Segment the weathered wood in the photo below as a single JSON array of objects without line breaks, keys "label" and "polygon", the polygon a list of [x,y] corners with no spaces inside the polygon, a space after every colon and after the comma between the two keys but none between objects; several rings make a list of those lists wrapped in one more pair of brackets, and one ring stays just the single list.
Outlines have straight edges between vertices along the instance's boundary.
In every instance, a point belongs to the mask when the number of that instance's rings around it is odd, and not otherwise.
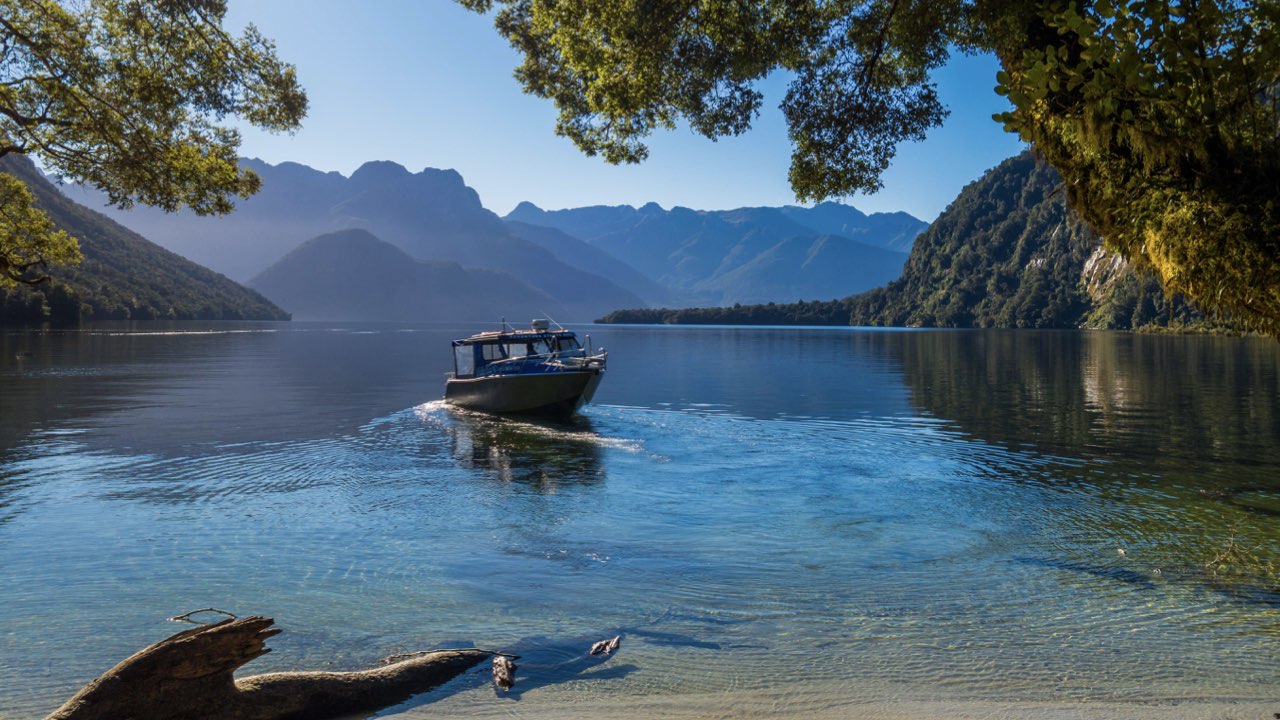
[{"label": "weathered wood", "polygon": [[231,619],[181,632],[139,651],[94,680],[45,720],[216,720],[283,720],[320,719],[378,710],[446,682],[493,655],[488,651],[472,649],[432,652],[370,670],[351,672],[291,672],[266,674],[234,680],[233,671],[267,652],[266,639],[280,632],[272,619],[258,616]]},{"label": "weathered wood", "polygon": [[518,667],[510,657],[501,655],[495,655],[492,660],[492,668],[491,672],[493,681],[495,688],[505,691],[510,690],[514,685],[514,675]]},{"label": "weathered wood", "polygon": [[603,640],[596,643],[591,646],[590,651],[591,655],[605,654],[608,655],[620,647],[621,636],[619,635],[607,640]]}]

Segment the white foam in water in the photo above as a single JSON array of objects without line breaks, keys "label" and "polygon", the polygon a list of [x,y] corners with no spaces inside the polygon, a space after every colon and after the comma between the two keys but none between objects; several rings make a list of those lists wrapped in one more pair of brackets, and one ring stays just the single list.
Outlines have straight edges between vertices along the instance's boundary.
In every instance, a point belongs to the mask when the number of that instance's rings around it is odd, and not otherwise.
[{"label": "white foam in water", "polygon": [[442,400],[436,400],[415,407],[414,411],[419,420],[440,428],[451,429],[454,418],[460,418],[470,422],[486,423],[496,427],[506,427],[526,435],[553,440],[563,440],[638,453],[643,451],[643,442],[637,439],[607,437],[591,431],[576,430],[565,427],[558,427],[470,410],[452,405]]}]

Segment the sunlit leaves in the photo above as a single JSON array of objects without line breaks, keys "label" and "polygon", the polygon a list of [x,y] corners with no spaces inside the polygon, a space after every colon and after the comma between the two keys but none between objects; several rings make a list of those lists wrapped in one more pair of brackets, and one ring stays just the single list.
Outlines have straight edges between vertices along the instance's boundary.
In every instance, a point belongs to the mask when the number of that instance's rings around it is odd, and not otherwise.
[{"label": "sunlit leaves", "polygon": [[79,262],[81,256],[76,243],[66,232],[55,229],[49,218],[34,205],[34,197],[24,183],[9,174],[0,173],[0,288],[18,283],[35,283],[46,279],[49,264]]},{"label": "sunlit leaves", "polygon": [[0,38],[4,52],[0,70],[5,90],[0,96],[0,133],[8,142],[8,150],[38,155],[48,169],[74,180],[90,182],[106,191],[113,203],[126,206],[136,201],[171,209],[187,206],[202,214],[228,211],[231,197],[250,194],[258,185],[236,166],[239,134],[217,124],[228,116],[240,116],[267,130],[293,130],[307,109],[293,69],[275,57],[273,45],[250,26],[238,40],[220,28],[224,4],[210,0],[99,0],[65,5],[51,0],[0,0]]}]

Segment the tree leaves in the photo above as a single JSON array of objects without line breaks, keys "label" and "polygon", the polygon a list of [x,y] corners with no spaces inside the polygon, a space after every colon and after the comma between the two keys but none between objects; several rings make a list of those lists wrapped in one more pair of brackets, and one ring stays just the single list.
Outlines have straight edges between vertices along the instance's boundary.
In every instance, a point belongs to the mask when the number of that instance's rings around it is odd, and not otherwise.
[{"label": "tree leaves", "polygon": [[783,106],[796,146],[791,173],[797,196],[819,198],[879,187],[879,178],[901,140],[916,139],[946,116],[927,73],[947,60],[948,24],[933,22],[945,8],[959,2],[931,3],[915,0],[828,3],[817,0],[747,3],[736,0],[503,0],[469,0],[463,5],[482,12],[499,5],[494,25],[525,58],[515,75],[529,92],[554,101],[560,112],[555,131],[573,140],[588,155],[601,155],[610,163],[635,163],[648,157],[644,141],[654,130],[676,128],[681,122],[710,139],[744,133],[758,115],[763,97],[754,85],[776,69],[796,74]]},{"label": "tree leaves", "polygon": [[75,241],[64,231],[55,229],[51,220],[35,206],[35,198],[23,182],[8,173],[0,173],[0,288],[18,283],[37,284],[48,279],[47,270],[50,263],[78,263],[82,258]]},{"label": "tree leaves", "polygon": [[[260,187],[256,176],[238,166],[239,133],[217,124],[232,115],[271,131],[293,131],[306,113],[307,101],[292,67],[276,58],[273,44],[251,26],[237,39],[220,27],[226,4],[220,0],[95,0],[66,4],[50,0],[0,0],[0,157],[11,153],[36,155],[47,170],[75,182],[87,182],[105,191],[112,203],[126,208],[136,201],[170,210],[189,207],[199,214],[229,213],[235,196],[247,197]],[[40,253],[47,261],[65,255],[65,244],[51,234]],[[0,234],[0,252],[8,252],[21,240]]]},{"label": "tree leaves", "polygon": [[653,130],[685,121],[710,138],[746,131],[760,105],[754,84],[775,69],[794,74],[783,108],[794,150],[788,179],[800,200],[876,190],[901,141],[919,139],[947,115],[929,78],[953,48],[996,53],[1003,67],[996,88],[1014,108],[993,118],[1028,141],[1065,177],[1069,202],[1112,247],[1139,268],[1156,271],[1167,290],[1186,293],[1202,307],[1280,336],[1280,7],[1272,0],[981,0],[977,2],[906,0],[462,0],[472,10],[500,7],[496,25],[525,57],[517,75],[528,91],[555,101],[561,113],[557,131],[611,162],[641,162],[648,154],[643,141]]},{"label": "tree leaves", "polygon": [[1280,76],[1280,44],[1258,45],[1258,36],[1275,36],[1276,12],[1265,3],[1153,2],[1094,5],[1090,11],[1064,2],[1048,3],[1040,19],[1047,33],[1009,36],[998,47],[1005,69],[1000,88],[1016,107],[1000,119],[1034,145],[1065,176],[1070,202],[1113,248],[1138,267],[1155,271],[1167,290],[1188,294],[1205,310],[1274,334],[1280,333],[1280,222],[1275,199],[1280,192],[1280,114],[1276,108],[1276,78]]}]

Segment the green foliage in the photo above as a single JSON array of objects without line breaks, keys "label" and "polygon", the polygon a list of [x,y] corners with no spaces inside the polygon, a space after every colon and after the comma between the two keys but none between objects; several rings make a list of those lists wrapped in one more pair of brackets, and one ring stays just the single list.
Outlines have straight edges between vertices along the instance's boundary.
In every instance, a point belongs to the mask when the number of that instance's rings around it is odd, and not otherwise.
[{"label": "green foliage", "polygon": [[1167,289],[1194,297],[1201,307],[1276,335],[1280,332],[1280,37],[1280,8],[1273,2],[1102,2],[1087,4],[1048,2],[1033,23],[1036,40],[1021,36],[999,38],[994,45],[1004,64],[1000,87],[1015,107],[998,118],[1033,144],[1068,179],[1067,192],[1072,204],[1111,247],[1137,266],[1154,271]]},{"label": "green foliage", "polygon": [[945,18],[960,18],[960,2],[825,2],[821,0],[661,2],[650,0],[586,0],[571,2],[530,2],[523,0],[459,0],[481,13],[499,6],[494,25],[525,58],[515,74],[528,92],[554,101],[560,112],[556,130],[590,155],[601,154],[611,163],[640,162],[649,153],[642,140],[656,129],[676,127],[680,120],[710,139],[744,133],[758,113],[763,95],[753,85],[778,68],[795,74],[783,106],[795,145],[790,174],[798,195],[809,199],[877,187],[899,141],[919,139],[945,116],[927,72],[945,63],[952,25]]},{"label": "green foliage", "polygon": [[[637,162],[648,153],[641,140],[655,129],[674,127],[680,119],[710,138],[744,132],[755,118],[761,98],[755,84],[774,70],[787,71],[793,79],[783,106],[794,148],[789,180],[799,199],[815,199],[876,189],[900,141],[917,139],[945,117],[929,75],[946,61],[949,48],[996,53],[1004,67],[997,80],[1014,107],[997,118],[1028,141],[1064,176],[1069,204],[1107,244],[1136,267],[1154,271],[1166,289],[1193,297],[1202,308],[1280,335],[1280,7],[1272,0],[945,0],[831,0],[656,2],[652,0],[459,0],[479,12],[498,7],[496,26],[525,57],[517,75],[528,91],[554,101],[561,112],[557,131],[612,162]],[[966,322],[960,308],[937,317],[947,322]]]},{"label": "green foliage", "polygon": [[[49,171],[75,182],[85,182],[106,191],[112,203],[125,208],[137,202],[172,210],[188,206],[200,214],[230,212],[234,196],[249,196],[260,186],[257,176],[238,167],[239,132],[218,124],[231,115],[273,132],[295,130],[306,111],[307,100],[296,80],[294,68],[276,58],[272,43],[250,26],[238,40],[220,27],[226,9],[224,0],[92,0],[62,3],[51,0],[0,0],[0,156],[23,154],[38,157]],[[51,234],[31,251],[35,236],[27,234],[25,249],[48,262],[67,257],[64,239]],[[0,236],[0,252],[6,254],[21,241],[11,234]]]},{"label": "green foliage", "polygon": [[1081,273],[1097,242],[1082,224],[1073,221],[1057,192],[1060,182],[1058,175],[1026,153],[1006,162],[966,188],[928,230],[918,238],[901,277],[889,285],[880,297],[854,298],[850,321],[856,325],[891,325],[925,327],[1009,327],[1062,328],[1077,327],[1090,303]]},{"label": "green foliage", "polygon": [[773,303],[746,305],[739,304],[729,307],[670,309],[632,309],[615,311],[596,321],[604,323],[635,324],[749,325],[815,326],[846,325],[849,314],[849,300],[818,301],[777,304]]},{"label": "green foliage", "polygon": [[82,257],[75,242],[65,231],[55,229],[49,218],[34,205],[34,197],[23,182],[8,174],[0,173],[0,238],[8,238],[0,244],[0,288],[16,283],[34,284],[49,279],[37,273],[49,263],[77,263]]}]

